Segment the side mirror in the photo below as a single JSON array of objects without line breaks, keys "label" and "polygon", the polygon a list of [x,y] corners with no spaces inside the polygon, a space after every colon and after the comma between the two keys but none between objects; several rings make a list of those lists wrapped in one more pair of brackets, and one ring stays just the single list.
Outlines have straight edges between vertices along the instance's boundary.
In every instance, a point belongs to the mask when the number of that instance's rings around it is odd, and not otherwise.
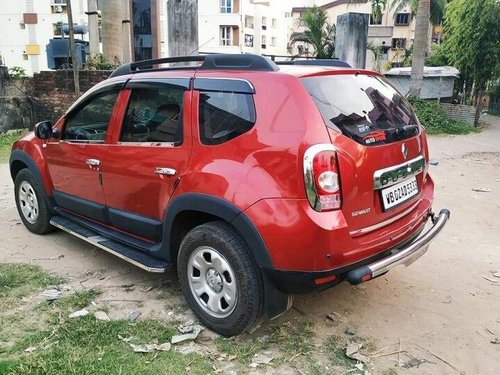
[{"label": "side mirror", "polygon": [[42,139],[47,139],[51,137],[52,135],[52,123],[49,121],[44,121],[37,123],[35,126],[34,133],[37,138]]}]

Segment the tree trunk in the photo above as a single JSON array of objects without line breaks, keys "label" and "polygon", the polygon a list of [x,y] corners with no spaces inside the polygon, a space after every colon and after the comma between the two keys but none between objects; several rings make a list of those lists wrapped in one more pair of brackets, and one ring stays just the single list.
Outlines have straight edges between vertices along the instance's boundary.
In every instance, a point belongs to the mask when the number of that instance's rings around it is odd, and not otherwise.
[{"label": "tree trunk", "polygon": [[420,94],[423,82],[423,77],[425,57],[428,41],[428,33],[430,14],[430,0],[419,0],[416,17],[415,34],[413,48],[413,56],[411,74],[410,96],[420,97]]},{"label": "tree trunk", "polygon": [[121,1],[111,0],[102,0],[100,3],[102,14],[102,19],[101,24],[102,30],[101,39],[102,37],[103,54],[109,61],[116,65],[121,64],[123,60],[122,52],[122,29],[123,9]]},{"label": "tree trunk", "polygon": [[71,60],[72,67],[73,71],[74,85],[75,94],[78,98],[80,96],[79,73],[79,68],[80,62],[77,58],[76,51],[76,46],[75,42],[74,33],[73,17],[72,12],[71,1],[67,1],[67,10],[69,33],[69,44]]}]

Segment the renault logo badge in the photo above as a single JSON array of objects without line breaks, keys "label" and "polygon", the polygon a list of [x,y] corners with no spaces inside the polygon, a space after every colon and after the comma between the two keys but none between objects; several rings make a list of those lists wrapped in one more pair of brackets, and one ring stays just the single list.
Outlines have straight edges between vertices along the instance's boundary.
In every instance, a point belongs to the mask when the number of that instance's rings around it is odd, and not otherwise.
[{"label": "renault logo badge", "polygon": [[408,149],[406,145],[406,144],[403,143],[402,146],[402,150],[401,148],[402,154],[405,160],[407,159],[408,155]]}]

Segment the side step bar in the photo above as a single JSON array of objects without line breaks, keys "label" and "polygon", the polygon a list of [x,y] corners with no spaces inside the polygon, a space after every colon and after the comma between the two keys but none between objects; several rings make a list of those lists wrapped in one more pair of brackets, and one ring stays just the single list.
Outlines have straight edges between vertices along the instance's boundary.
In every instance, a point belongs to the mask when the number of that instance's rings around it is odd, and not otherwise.
[{"label": "side step bar", "polygon": [[134,265],[149,272],[156,273],[163,273],[172,268],[171,264],[162,260],[152,257],[147,254],[126,246],[118,242],[102,236],[67,218],[60,216],[55,216],[51,219],[50,224],[79,238]]}]

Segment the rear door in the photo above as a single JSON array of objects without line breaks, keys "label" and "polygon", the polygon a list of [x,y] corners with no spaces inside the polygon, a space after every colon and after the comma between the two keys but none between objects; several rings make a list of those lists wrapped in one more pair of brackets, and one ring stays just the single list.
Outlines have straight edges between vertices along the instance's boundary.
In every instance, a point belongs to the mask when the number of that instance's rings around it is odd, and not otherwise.
[{"label": "rear door", "polygon": [[354,73],[348,74],[336,74],[329,76],[302,78],[303,82],[311,95],[322,115],[337,153],[340,171],[340,180],[342,192],[342,209],[352,233],[409,212],[420,202],[423,183],[426,151],[425,139],[411,106],[382,76]]},{"label": "rear door", "polygon": [[103,164],[103,183],[110,222],[113,226],[141,237],[155,241],[160,240],[164,211],[173,192],[186,167],[190,157],[192,140],[191,133],[189,77],[180,78],[156,79],[135,78],[128,82],[124,91],[129,97],[127,106],[123,108],[123,119],[121,127],[117,127],[112,144],[110,145]]}]

